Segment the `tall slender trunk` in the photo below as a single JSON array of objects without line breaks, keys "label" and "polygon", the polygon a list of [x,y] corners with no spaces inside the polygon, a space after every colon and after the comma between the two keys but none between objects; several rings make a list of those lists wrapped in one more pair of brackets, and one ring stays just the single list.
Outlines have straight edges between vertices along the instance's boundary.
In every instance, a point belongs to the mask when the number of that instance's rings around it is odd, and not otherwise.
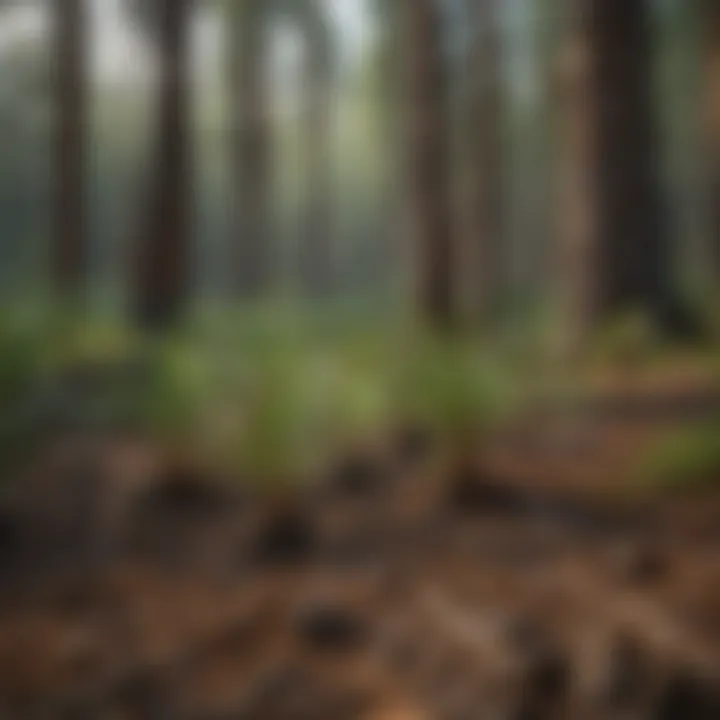
[{"label": "tall slender trunk", "polygon": [[469,143],[472,156],[471,179],[471,235],[469,239],[475,251],[475,260],[479,266],[473,275],[479,286],[475,294],[479,301],[480,316],[486,320],[492,320],[498,309],[507,273],[506,250],[504,239],[504,183],[502,49],[500,7],[498,0],[470,0],[469,16],[474,32],[470,55],[469,120]]},{"label": "tall slender trunk", "polygon": [[532,19],[535,26],[533,35],[536,46],[534,56],[536,68],[535,75],[538,90],[535,105],[530,153],[531,161],[529,188],[532,194],[531,207],[529,218],[527,256],[525,264],[529,286],[528,297],[545,302],[549,300],[550,284],[554,267],[552,254],[555,216],[555,189],[557,185],[557,169],[556,160],[558,145],[554,130],[559,109],[554,97],[556,50],[561,12],[561,2],[534,4]]},{"label": "tall slender trunk", "polygon": [[454,322],[453,283],[453,258],[449,180],[449,147],[445,69],[440,11],[435,0],[401,0],[404,29],[403,47],[406,53],[407,75],[408,149],[409,199],[418,264],[419,304],[424,318],[438,329],[448,329]]},{"label": "tall slender trunk", "polygon": [[272,171],[270,113],[269,107],[268,46],[267,28],[263,13],[263,0],[237,0],[231,5],[229,31],[229,61],[231,144],[234,182],[232,203],[234,223],[232,228],[233,288],[237,296],[255,298],[266,289],[269,280],[271,250],[270,213]]},{"label": "tall slender trunk", "polygon": [[573,355],[582,348],[597,311],[597,285],[599,280],[595,266],[595,254],[599,242],[598,227],[598,208],[596,106],[598,100],[595,85],[595,57],[591,43],[590,6],[585,0],[566,0],[564,6],[563,42],[554,75],[551,93],[557,101],[558,141],[558,241],[553,282],[555,299],[562,318],[560,345],[563,354]]},{"label": "tall slender trunk", "polygon": [[138,251],[136,312],[139,323],[149,329],[163,329],[180,319],[188,291],[190,268],[191,179],[189,97],[189,29],[192,0],[160,0],[157,31],[160,59],[160,82],[155,145],[154,177],[150,192],[147,226]]},{"label": "tall slender trunk", "polygon": [[86,0],[55,0],[53,4],[55,39],[54,63],[55,71],[55,112],[54,233],[51,254],[51,274],[53,287],[57,295],[64,299],[76,296],[80,291],[86,274],[85,173],[87,116],[87,15]]},{"label": "tall slender trunk", "polygon": [[[306,22],[304,75],[303,79],[304,125],[303,133],[306,174],[306,188],[300,264],[307,291],[312,295],[323,296],[331,290],[334,263],[332,241],[331,212],[331,121],[331,65],[326,28],[320,17],[307,17]],[[313,15],[321,11],[314,5],[309,9]]]},{"label": "tall slender trunk", "polygon": [[705,39],[705,76],[706,98],[704,120],[707,153],[708,187],[708,200],[710,208],[710,238],[713,267],[713,275],[716,286],[720,280],[720,5],[714,0],[704,0],[706,34]]}]

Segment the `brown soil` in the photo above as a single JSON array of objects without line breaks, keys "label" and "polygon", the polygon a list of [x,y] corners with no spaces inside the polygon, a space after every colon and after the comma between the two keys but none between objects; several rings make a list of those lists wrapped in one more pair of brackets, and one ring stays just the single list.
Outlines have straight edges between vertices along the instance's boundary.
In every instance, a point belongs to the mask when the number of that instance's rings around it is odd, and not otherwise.
[{"label": "brown soil", "polygon": [[0,511],[0,717],[24,720],[67,718],[308,720],[613,719],[691,720],[720,718],[720,492],[681,497],[639,496],[627,490],[628,469],[642,447],[703,403],[642,413],[634,400],[606,409],[545,409],[495,437],[468,476],[449,477],[427,462],[353,460],[324,484],[305,490],[280,514],[267,502],[173,464],[141,443],[128,441],[83,442],[48,450]]}]

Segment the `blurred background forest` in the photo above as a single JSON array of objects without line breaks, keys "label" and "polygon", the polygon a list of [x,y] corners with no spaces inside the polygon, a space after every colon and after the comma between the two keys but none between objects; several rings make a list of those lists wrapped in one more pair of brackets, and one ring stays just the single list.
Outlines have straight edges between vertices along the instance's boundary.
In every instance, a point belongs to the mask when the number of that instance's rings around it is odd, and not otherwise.
[{"label": "blurred background forest", "polygon": [[[335,298],[408,298],[408,193],[403,191],[403,53],[393,3],[337,2],[268,4],[265,28],[267,82],[258,99],[264,127],[246,128],[246,142],[257,146],[252,161],[261,172],[253,198],[273,207],[267,227],[268,276],[262,294],[307,296],[308,235],[314,221],[328,237],[314,264],[330,263]],[[133,248],[138,244],[157,155],[152,150],[161,39],[141,3],[91,2],[82,12],[86,17],[72,31],[87,48],[82,57],[62,58],[50,2],[5,2],[0,48],[2,55],[2,291],[7,298],[47,291],[53,237],[59,232],[53,202],[57,175],[54,127],[63,62],[87,62],[75,71],[86,86],[80,96],[83,141],[74,149],[83,168],[86,236],[83,240],[84,279],[93,300],[116,306],[132,288]],[[447,0],[438,8],[448,148],[454,225],[467,246],[483,246],[477,236],[478,182],[485,181],[490,233],[497,233],[493,276],[505,309],[548,303],[556,280],[561,212],[556,189],[566,135],[562,113],[568,111],[563,77],[563,39],[571,43],[568,12],[560,1],[547,8],[519,0],[498,3],[496,27],[477,30],[473,12],[494,12]],[[250,246],[236,220],[242,206],[243,151],[233,139],[233,126],[247,121],[242,104],[253,91],[237,76],[243,29],[231,21],[231,3],[195,3],[186,18],[188,157],[187,220],[192,238],[185,270],[197,298],[217,300],[237,293],[239,248]],[[648,72],[658,136],[654,151],[663,231],[672,241],[673,279],[685,293],[706,298],[714,280],[712,203],[708,199],[708,139],[702,122],[709,95],[707,28],[699,3],[648,2]],[[317,47],[319,57],[307,59],[303,44],[306,30]],[[319,107],[310,108],[313,83],[321,83]],[[471,291],[483,279],[480,271],[464,281]],[[481,172],[473,158],[489,152]]]},{"label": "blurred background forest", "polygon": [[0,717],[24,720],[119,718],[186,720],[566,720],[571,719],[716,720],[720,715],[720,310],[720,3],[716,0],[0,0]]}]

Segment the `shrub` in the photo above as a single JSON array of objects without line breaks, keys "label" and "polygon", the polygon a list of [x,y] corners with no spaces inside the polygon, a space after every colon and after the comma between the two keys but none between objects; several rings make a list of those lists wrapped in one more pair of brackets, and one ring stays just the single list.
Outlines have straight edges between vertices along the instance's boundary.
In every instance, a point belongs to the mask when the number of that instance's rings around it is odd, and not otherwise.
[{"label": "shrub", "polygon": [[645,364],[656,357],[662,348],[661,335],[657,326],[649,314],[643,311],[631,311],[618,317],[603,328],[599,333],[594,346],[597,355],[601,359],[620,364],[628,368],[634,368]]},{"label": "shrub", "polygon": [[481,353],[471,342],[451,342],[425,339],[414,346],[412,354],[396,368],[394,391],[396,411],[399,417],[425,425],[440,436],[443,441],[457,446],[470,444],[513,409],[519,398],[519,386],[496,362]]}]

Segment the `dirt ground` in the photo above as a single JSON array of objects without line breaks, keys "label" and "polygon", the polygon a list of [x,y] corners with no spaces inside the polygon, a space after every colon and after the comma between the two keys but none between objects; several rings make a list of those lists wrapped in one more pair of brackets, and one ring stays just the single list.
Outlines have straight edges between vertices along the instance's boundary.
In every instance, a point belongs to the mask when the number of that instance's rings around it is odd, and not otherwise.
[{"label": "dirt ground", "polygon": [[24,720],[72,718],[174,720],[460,720],[603,719],[694,720],[720,717],[720,491],[642,496],[627,491],[628,469],[643,446],[689,415],[708,413],[708,391],[680,395],[597,406],[540,412],[494,437],[478,455],[477,472],[454,478],[423,458],[425,447],[419,439],[376,457],[350,458],[323,481],[293,496],[255,497],[167,459],[137,440],[112,438],[66,442],[42,454],[0,511],[0,718]]}]

